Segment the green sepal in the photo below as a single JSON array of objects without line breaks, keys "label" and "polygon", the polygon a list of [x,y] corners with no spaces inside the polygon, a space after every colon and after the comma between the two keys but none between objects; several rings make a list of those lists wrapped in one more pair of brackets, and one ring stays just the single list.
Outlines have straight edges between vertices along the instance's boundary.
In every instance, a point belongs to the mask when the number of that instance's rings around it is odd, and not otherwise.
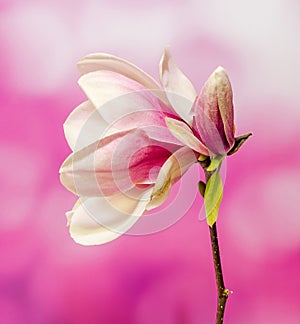
[{"label": "green sepal", "polygon": [[217,170],[217,171],[213,173],[207,182],[205,191],[204,195],[204,199],[206,214],[206,219],[209,226],[211,226],[217,221],[219,208],[220,206],[223,195],[223,188],[222,181],[221,179],[219,170]]},{"label": "green sepal", "polygon": [[200,162],[207,161],[205,160],[209,159],[209,157],[205,155],[201,154],[200,154],[198,158],[198,161]]},{"label": "green sepal", "polygon": [[251,135],[252,137],[252,133],[248,133],[246,134],[245,134],[235,138],[235,143],[231,150],[226,154],[229,156],[237,152],[240,148]]},{"label": "green sepal", "polygon": [[209,166],[207,167],[207,171],[211,171],[209,172],[216,170],[219,166],[225,157],[224,155],[218,155],[216,156],[212,158],[211,157],[211,162]]}]

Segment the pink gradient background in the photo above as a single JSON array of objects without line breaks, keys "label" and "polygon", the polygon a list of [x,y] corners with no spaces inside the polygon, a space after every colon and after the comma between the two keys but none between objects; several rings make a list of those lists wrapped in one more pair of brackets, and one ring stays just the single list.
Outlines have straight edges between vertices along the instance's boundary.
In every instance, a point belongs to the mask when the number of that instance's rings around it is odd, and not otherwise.
[{"label": "pink gradient background", "polygon": [[69,236],[64,213],[71,208],[76,198],[61,186],[58,177],[59,166],[70,151],[64,138],[62,126],[66,116],[85,98],[76,83],[78,76],[75,64],[83,56],[91,52],[107,52],[127,58],[157,77],[158,63],[164,46],[170,44],[175,60],[199,89],[215,66],[223,65],[230,75],[235,95],[237,134],[253,131],[254,135],[238,154],[227,160],[227,179],[219,223],[220,241],[226,284],[234,293],[229,300],[224,322],[230,324],[300,323],[300,217],[299,213],[300,173],[299,43],[300,13],[299,2],[294,0],[212,1],[73,1],[1,0],[0,5],[0,99],[1,115],[0,124],[1,188],[0,249],[0,322],[6,324],[33,323],[113,323],[135,324],[214,323],[216,294],[207,225],[197,219],[203,201],[198,197],[189,212],[170,229],[148,236],[125,236],[105,246],[83,247],[75,244]]}]

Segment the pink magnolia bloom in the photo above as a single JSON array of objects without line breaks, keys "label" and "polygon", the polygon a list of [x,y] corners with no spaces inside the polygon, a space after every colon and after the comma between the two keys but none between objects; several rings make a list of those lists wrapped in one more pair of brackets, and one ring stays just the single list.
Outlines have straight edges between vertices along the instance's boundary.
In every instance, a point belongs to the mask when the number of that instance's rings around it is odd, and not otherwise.
[{"label": "pink magnolia bloom", "polygon": [[79,196],[77,203],[67,215],[71,236],[76,242],[87,245],[100,244],[111,241],[129,230],[145,212],[161,205],[167,198],[172,185],[179,180],[192,164],[196,162],[200,155],[213,156],[226,154],[234,144],[233,112],[231,87],[225,71],[221,66],[209,78],[198,97],[192,84],[174,63],[167,48],[160,62],[160,85],[154,79],[134,65],[124,60],[108,54],[90,54],[77,63],[81,76],[78,83],[89,99],[77,107],[67,119],[64,125],[65,136],[73,152],[65,161],[60,170],[60,178],[63,185],[68,189]]}]

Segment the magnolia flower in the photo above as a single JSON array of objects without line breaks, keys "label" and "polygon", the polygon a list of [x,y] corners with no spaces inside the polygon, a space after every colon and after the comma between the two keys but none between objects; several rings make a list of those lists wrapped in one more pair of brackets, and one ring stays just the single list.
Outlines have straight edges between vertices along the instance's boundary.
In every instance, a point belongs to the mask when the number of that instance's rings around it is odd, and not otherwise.
[{"label": "magnolia flower", "polygon": [[79,85],[89,99],[77,107],[70,115],[64,124],[65,135],[69,145],[73,152],[65,161],[60,170],[60,178],[63,185],[80,198],[67,216],[71,236],[76,242],[86,245],[101,244],[115,239],[130,229],[142,214],[147,211],[159,206],[166,200],[173,184],[180,179],[193,163],[202,157],[210,156],[212,160],[216,157],[223,156],[231,150],[235,142],[234,135],[232,93],[229,80],[224,69],[220,67],[211,75],[198,96],[192,84],[175,64],[167,48],[160,62],[160,85],[154,79],[134,65],[124,60],[108,54],[90,54],[77,63],[80,73]]}]

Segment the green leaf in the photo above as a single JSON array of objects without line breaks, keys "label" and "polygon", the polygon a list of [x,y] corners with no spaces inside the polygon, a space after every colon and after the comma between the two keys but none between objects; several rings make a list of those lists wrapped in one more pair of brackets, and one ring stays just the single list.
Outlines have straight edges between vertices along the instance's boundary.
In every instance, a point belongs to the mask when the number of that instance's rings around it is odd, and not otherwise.
[{"label": "green leaf", "polygon": [[212,226],[216,221],[218,217],[218,213],[222,198],[223,194],[223,187],[222,182],[219,171],[218,169],[217,171],[213,173],[207,182],[204,196],[204,200],[206,212],[206,219],[209,226]]},{"label": "green leaf", "polygon": [[216,156],[212,158],[211,157],[211,162],[207,169],[207,171],[213,171],[217,169],[225,157],[224,155],[218,155]]}]

